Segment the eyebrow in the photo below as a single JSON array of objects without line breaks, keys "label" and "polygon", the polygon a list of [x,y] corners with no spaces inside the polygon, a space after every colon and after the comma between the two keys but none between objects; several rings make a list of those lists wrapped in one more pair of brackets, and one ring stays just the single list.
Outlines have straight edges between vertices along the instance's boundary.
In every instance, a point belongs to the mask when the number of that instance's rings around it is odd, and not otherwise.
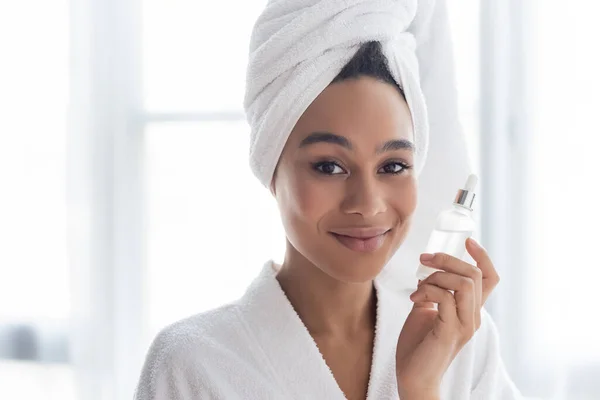
[{"label": "eyebrow", "polygon": [[391,140],[384,143],[376,152],[378,154],[389,151],[400,150],[406,149],[414,153],[415,148],[414,144],[408,140],[404,139],[394,139],[396,140]]},{"label": "eyebrow", "polygon": [[348,149],[352,151],[353,147],[352,144],[346,138],[342,136],[327,132],[314,132],[302,140],[299,146],[300,148],[305,147],[312,144],[319,143],[330,143],[339,145]]},{"label": "eyebrow", "polygon": [[[349,140],[343,136],[338,135],[328,132],[314,132],[302,140],[299,146],[300,148],[317,143],[330,143],[339,145],[349,150],[353,150],[353,147]],[[411,141],[404,139],[394,139],[386,142],[380,147],[377,149],[376,153],[378,154],[389,151],[406,149],[414,152],[414,145]]]}]

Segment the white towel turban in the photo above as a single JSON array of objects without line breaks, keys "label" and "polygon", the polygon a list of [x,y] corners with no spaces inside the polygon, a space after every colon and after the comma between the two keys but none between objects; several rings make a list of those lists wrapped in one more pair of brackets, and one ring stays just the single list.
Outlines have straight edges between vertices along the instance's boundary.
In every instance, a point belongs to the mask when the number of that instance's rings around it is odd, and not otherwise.
[{"label": "white towel turban", "polygon": [[428,124],[426,107],[420,84],[414,37],[406,31],[416,14],[417,0],[270,0],[255,24],[251,39],[244,105],[248,122],[251,128],[250,153],[250,164],[253,172],[265,187],[269,187],[278,161],[288,137],[302,114],[315,99],[332,81],[355,54],[363,42],[379,41],[387,58],[391,74],[404,91],[413,121],[415,152],[415,171],[418,175],[424,165],[428,144]]}]

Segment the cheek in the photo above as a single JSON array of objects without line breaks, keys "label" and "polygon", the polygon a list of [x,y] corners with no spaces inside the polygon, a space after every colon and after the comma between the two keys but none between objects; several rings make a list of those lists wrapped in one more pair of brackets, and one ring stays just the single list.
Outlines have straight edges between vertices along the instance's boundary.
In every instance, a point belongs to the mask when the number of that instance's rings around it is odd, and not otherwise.
[{"label": "cheek", "polygon": [[403,219],[408,219],[414,212],[416,208],[418,199],[417,192],[417,185],[414,177],[411,177],[394,188],[394,194],[390,202],[391,205]]},{"label": "cheek", "polygon": [[280,174],[280,178],[278,184],[278,193],[277,198],[280,210],[286,227],[295,230],[310,230],[314,228],[322,218],[336,206],[336,200],[329,185],[325,185],[313,176],[311,176],[310,171],[304,171],[297,167],[293,168],[288,168]]},{"label": "cheek", "polygon": [[289,192],[290,198],[290,204],[293,204],[293,210],[299,219],[304,219],[314,224],[335,207],[336,199],[331,189],[331,185],[325,185],[317,179],[312,176],[307,176],[311,173],[296,170],[294,174],[289,180],[292,184]]}]

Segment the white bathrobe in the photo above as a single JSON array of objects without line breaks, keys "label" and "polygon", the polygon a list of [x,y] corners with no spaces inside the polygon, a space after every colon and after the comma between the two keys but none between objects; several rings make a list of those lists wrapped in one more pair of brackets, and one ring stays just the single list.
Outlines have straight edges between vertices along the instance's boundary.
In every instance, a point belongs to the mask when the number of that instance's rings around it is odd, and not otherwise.
[{"label": "white bathrobe", "polygon": [[[271,261],[266,263],[258,276],[239,300],[211,311],[196,315],[165,328],[155,339],[148,353],[135,396],[136,400],[247,399],[312,399],[341,400],[345,397],[314,341],[275,278],[277,265]],[[522,398],[506,373],[500,357],[497,331],[490,317],[484,310],[481,327],[456,357],[444,376],[441,400],[494,399],[505,400]],[[399,334],[412,305],[407,292],[395,293],[376,278],[375,285],[377,300],[376,331],[367,400],[398,399],[395,365],[395,349]]]}]

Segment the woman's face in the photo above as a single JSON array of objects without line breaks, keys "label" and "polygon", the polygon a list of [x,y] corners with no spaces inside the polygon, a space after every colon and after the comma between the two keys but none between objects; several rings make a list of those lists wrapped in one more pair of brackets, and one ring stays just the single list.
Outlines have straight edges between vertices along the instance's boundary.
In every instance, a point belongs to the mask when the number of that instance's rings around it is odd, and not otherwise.
[{"label": "woman's face", "polygon": [[372,279],[378,274],[400,245],[406,235],[416,205],[417,189],[413,169],[413,136],[411,116],[407,105],[396,87],[369,77],[362,77],[332,84],[319,95],[300,118],[287,141],[275,173],[272,189],[278,203],[288,241],[293,247],[286,258],[307,260],[335,279],[346,282],[364,282]]}]

